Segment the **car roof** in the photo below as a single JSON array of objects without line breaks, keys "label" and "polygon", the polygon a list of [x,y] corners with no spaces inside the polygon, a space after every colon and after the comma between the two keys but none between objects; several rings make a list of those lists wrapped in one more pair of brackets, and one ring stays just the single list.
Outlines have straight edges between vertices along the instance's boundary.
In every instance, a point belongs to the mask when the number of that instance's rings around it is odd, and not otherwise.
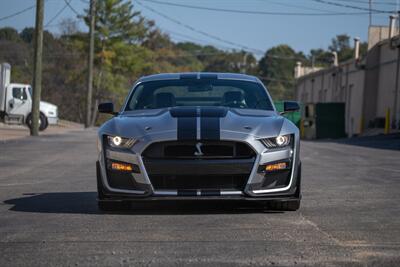
[{"label": "car roof", "polygon": [[221,79],[238,80],[255,82],[259,82],[258,78],[254,76],[244,74],[232,73],[227,73],[207,72],[185,72],[181,73],[168,73],[156,74],[142,77],[137,81],[140,82],[156,81],[163,80],[169,80],[190,79]]}]

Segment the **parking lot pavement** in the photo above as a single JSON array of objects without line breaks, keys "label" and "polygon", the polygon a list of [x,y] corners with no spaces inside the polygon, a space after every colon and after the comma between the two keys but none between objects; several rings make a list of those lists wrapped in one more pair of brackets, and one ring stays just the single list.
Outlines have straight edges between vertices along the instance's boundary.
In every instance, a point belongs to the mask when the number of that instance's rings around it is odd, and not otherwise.
[{"label": "parking lot pavement", "polygon": [[0,142],[0,266],[16,266],[71,265],[75,266],[122,265],[139,265],[162,266],[187,264],[221,266],[241,265],[310,266],[400,266],[400,163],[400,151],[379,149],[332,142],[305,142],[301,143],[303,168],[303,197],[301,210],[294,212],[271,212],[243,203],[182,202],[135,204],[130,211],[104,214],[98,211],[96,204],[95,181],[96,139],[95,130],[81,130],[58,135],[21,139],[17,142]]},{"label": "parking lot pavement", "polygon": [[[27,126],[19,125],[11,125],[0,123],[0,142],[3,142],[11,140],[16,140],[28,137],[30,134],[29,128]],[[44,131],[39,133],[42,135],[50,135],[64,133],[75,130],[83,129],[83,126],[80,124],[63,120],[60,120],[58,125],[51,125]]]}]

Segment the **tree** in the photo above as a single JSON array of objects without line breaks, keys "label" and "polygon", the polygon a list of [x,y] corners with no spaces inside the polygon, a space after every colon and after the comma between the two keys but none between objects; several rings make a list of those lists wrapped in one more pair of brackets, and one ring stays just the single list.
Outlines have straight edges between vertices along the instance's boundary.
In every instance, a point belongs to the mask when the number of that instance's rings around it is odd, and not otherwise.
[{"label": "tree", "polygon": [[[133,4],[128,0],[97,0],[96,15],[96,27],[95,27],[98,39],[101,41],[101,44],[107,46],[108,44],[120,41],[137,44],[144,40],[148,31],[154,24],[152,21],[147,20],[141,15],[139,11],[133,11]],[[88,24],[88,16],[84,19]]]},{"label": "tree", "polygon": [[312,49],[310,50],[310,54],[308,57],[309,62],[308,64],[312,66],[312,65],[318,67],[326,67],[330,66],[333,62],[332,52],[324,50],[319,48],[320,49]]},{"label": "tree", "polygon": [[[133,4],[128,0],[98,0],[96,8],[95,39],[95,65],[94,88],[94,103],[97,103],[104,99],[114,100],[117,104],[121,104],[123,99],[122,95],[126,95],[131,79],[138,76],[133,72],[137,71],[139,64],[147,61],[138,59],[138,55],[142,58],[148,56],[147,50],[140,47],[140,43],[144,41],[145,37],[153,23],[140,15],[140,12],[133,10]],[[85,17],[86,23],[89,23],[89,17]],[[93,121],[97,115],[95,111]],[[135,54],[140,50],[139,54]]]},{"label": "tree", "polygon": [[329,47],[330,50],[339,52],[343,50],[350,49],[351,49],[350,44],[350,36],[349,36],[346,34],[341,34],[339,35],[338,35],[334,38],[332,38],[331,44]]},{"label": "tree", "polygon": [[333,38],[332,41],[331,45],[329,46],[329,50],[338,52],[338,58],[339,62],[342,62],[350,59],[353,58],[354,54],[354,50],[350,45],[350,38],[351,37],[346,34],[340,34]]},{"label": "tree", "polygon": [[278,45],[266,51],[265,55],[260,59],[259,64],[259,75],[264,83],[268,86],[269,90],[272,95],[274,99],[280,100],[293,98],[293,89],[294,77],[293,73],[297,61],[306,61],[305,57],[302,53],[298,53],[293,50],[290,46],[286,45]]},{"label": "tree", "polygon": [[18,32],[14,28],[8,27],[3,27],[5,28],[0,28],[0,40],[4,40],[16,42],[20,41],[20,38]]},{"label": "tree", "polygon": [[31,43],[32,43],[34,35],[34,28],[32,27],[26,27],[28,28],[24,28],[20,34],[20,38],[25,42],[30,44]]},{"label": "tree", "polygon": [[257,66],[257,61],[253,54],[246,51],[227,51],[221,50],[213,46],[208,45],[204,46],[190,42],[185,42],[183,43],[178,43],[176,47],[196,57],[203,65],[203,71],[216,72],[227,72],[255,74]]}]

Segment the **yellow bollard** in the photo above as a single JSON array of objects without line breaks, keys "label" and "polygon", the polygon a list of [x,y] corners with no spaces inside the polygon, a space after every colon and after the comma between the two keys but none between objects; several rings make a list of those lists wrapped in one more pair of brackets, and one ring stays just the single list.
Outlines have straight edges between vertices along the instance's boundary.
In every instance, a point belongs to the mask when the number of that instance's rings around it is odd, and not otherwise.
[{"label": "yellow bollard", "polygon": [[364,128],[364,121],[362,115],[360,119],[359,130],[359,134],[362,135]]},{"label": "yellow bollard", "polygon": [[384,134],[389,134],[390,132],[390,108],[387,108],[386,110],[385,123]]},{"label": "yellow bollard", "polygon": [[303,139],[304,137],[304,121],[302,118],[300,121],[300,138]]}]

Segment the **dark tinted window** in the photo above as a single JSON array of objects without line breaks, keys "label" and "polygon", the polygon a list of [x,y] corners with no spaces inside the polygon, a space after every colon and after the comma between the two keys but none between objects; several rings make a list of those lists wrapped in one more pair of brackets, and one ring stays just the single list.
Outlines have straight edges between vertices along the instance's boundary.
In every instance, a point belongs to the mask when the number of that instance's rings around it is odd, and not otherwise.
[{"label": "dark tinted window", "polygon": [[22,100],[27,100],[27,95],[25,89],[26,88],[14,87],[12,91],[13,98],[19,99]]},{"label": "dark tinted window", "polygon": [[177,106],[223,106],[235,108],[252,109],[273,110],[273,107],[264,88],[259,84],[254,82],[233,80],[206,80],[182,79],[180,80],[168,80],[147,82],[140,84],[136,87],[127,104],[126,111],[132,110],[149,109],[153,109]]}]

